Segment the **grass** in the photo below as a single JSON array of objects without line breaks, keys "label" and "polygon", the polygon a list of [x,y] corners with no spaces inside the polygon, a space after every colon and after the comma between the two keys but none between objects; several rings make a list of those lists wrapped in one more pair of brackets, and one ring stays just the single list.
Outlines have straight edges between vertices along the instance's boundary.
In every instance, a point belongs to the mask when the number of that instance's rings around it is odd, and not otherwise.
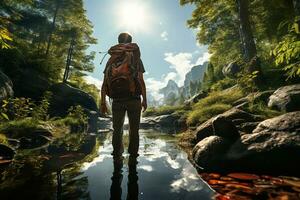
[{"label": "grass", "polygon": [[7,137],[3,134],[0,134],[0,144],[8,145]]},{"label": "grass", "polygon": [[243,97],[244,96],[242,92],[239,88],[235,88],[233,89],[210,93],[207,97],[202,99],[194,105],[193,104],[192,110],[188,113],[187,120],[187,124],[189,125],[193,125],[201,123],[209,119],[214,116],[222,113],[232,108],[232,104],[237,100]]},{"label": "grass", "polygon": [[270,108],[263,102],[259,102],[252,105],[251,103],[247,108],[246,106],[245,111],[258,115],[259,115],[266,119],[275,117],[280,115],[284,113]]},{"label": "grass", "polygon": [[153,116],[157,116],[162,115],[171,114],[175,112],[181,114],[186,112],[186,107],[184,105],[181,105],[177,106],[167,106],[155,107],[151,107],[146,110],[143,114],[144,117]]},{"label": "grass", "polygon": [[0,126],[0,132],[1,132],[14,138],[18,138],[24,136],[34,130],[40,127],[38,121],[31,118],[23,118],[25,119],[9,121],[4,123],[1,123]]}]

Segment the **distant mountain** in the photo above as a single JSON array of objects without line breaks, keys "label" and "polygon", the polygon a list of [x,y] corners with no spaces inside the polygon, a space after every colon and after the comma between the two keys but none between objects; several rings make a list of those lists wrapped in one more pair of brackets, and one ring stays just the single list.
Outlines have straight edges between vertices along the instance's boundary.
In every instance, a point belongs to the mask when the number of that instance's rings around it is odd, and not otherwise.
[{"label": "distant mountain", "polygon": [[205,72],[208,65],[208,62],[206,62],[202,65],[198,65],[193,67],[192,68],[185,76],[184,85],[180,88],[174,80],[169,80],[166,86],[160,89],[158,92],[164,96],[164,104],[169,104],[178,103],[180,98],[188,99],[189,98],[194,95],[197,91],[198,90],[194,89],[198,87],[200,82],[202,82],[204,75]]},{"label": "distant mountain", "polygon": [[185,77],[183,89],[184,95],[184,97],[194,96],[192,95],[195,95],[190,93],[192,92],[190,87],[191,83],[195,84],[199,84],[199,82],[202,82],[204,74],[208,65],[208,62],[206,62],[202,65],[199,65],[192,67],[192,69],[187,73]]},{"label": "distant mountain", "polygon": [[172,80],[169,80],[166,87],[163,88],[159,90],[159,94],[160,92],[164,97],[164,103],[166,104],[170,104],[170,102],[172,102],[179,97],[179,88],[176,82]]}]

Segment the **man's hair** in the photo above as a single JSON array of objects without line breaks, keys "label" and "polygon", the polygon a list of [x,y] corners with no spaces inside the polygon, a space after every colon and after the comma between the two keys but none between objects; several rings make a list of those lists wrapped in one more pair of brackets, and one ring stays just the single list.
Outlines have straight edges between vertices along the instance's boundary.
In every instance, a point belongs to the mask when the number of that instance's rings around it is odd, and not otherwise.
[{"label": "man's hair", "polygon": [[119,34],[118,38],[118,42],[121,43],[131,43],[132,41],[132,36],[130,34],[126,33],[123,33]]}]

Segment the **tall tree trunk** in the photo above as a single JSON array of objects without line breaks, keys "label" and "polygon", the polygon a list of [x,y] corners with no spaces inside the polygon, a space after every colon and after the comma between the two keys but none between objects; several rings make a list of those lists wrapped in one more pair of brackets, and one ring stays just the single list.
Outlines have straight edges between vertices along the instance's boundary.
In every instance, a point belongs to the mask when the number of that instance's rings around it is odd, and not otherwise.
[{"label": "tall tree trunk", "polygon": [[59,2],[56,2],[56,6],[54,14],[52,23],[49,35],[49,36],[47,44],[46,55],[47,57],[49,53],[52,40],[52,35],[55,29],[56,22],[57,16],[59,9],[60,5],[59,7]]},{"label": "tall tree trunk", "polygon": [[252,59],[257,56],[257,52],[256,47],[253,36],[252,32],[251,27],[249,16],[249,12],[248,8],[249,4],[248,0],[236,0],[237,7],[238,9],[238,13],[240,24],[240,35],[243,48],[243,52],[244,58],[246,62],[250,62],[251,60]]},{"label": "tall tree trunk", "polygon": [[300,16],[300,0],[293,0],[294,11],[296,16]]}]

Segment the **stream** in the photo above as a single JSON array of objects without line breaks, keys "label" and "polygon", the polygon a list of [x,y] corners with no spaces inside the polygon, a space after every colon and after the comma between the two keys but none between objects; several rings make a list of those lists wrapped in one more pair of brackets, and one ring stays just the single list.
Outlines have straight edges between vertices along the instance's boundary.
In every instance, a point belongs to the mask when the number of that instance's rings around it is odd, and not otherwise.
[{"label": "stream", "polygon": [[[113,159],[111,155],[112,149],[111,141],[112,133],[107,133],[98,150],[98,155],[90,162],[83,163],[77,172],[65,170],[57,175],[59,184],[58,187],[57,199],[90,199],[94,200],[123,199],[133,200],[137,199],[150,200],[169,200],[179,200],[210,199],[214,194],[213,190],[201,179],[196,170],[187,159],[187,155],[177,146],[175,136],[148,130],[140,130],[140,145],[138,161],[138,165],[128,167],[128,155],[125,150],[123,165],[116,165],[114,171]],[[128,144],[128,131],[124,130],[124,143],[125,149]]]}]

